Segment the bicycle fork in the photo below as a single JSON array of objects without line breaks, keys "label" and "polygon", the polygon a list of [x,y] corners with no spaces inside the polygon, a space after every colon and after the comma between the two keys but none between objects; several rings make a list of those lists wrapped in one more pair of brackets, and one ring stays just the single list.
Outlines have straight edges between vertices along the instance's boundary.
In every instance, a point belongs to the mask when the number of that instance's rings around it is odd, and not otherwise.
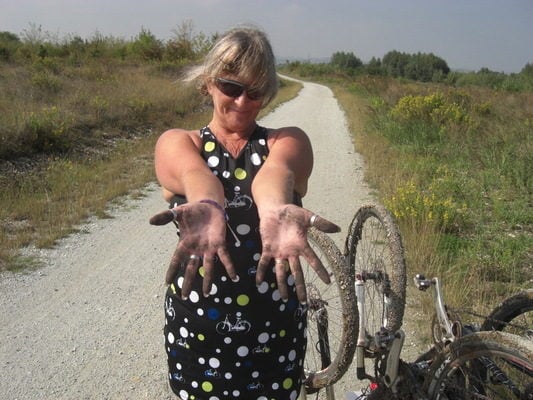
[{"label": "bicycle fork", "polygon": [[[400,330],[390,335],[384,327],[381,331],[376,333],[375,339],[377,348],[385,346],[388,348],[384,378],[385,384],[390,388],[393,393],[396,393],[396,384],[397,384],[401,350],[405,339],[404,331]],[[365,283],[362,274],[356,274],[355,287],[355,291],[359,316],[359,326],[358,337],[356,347],[356,372],[358,380],[373,378],[365,373],[365,358],[364,353],[367,346],[365,311]],[[385,311],[385,318],[388,312]]]}]

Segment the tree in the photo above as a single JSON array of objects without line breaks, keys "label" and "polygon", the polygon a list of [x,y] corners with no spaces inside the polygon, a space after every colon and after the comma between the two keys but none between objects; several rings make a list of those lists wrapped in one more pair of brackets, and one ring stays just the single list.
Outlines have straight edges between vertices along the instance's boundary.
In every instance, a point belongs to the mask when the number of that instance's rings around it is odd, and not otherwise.
[{"label": "tree", "polygon": [[335,66],[345,69],[355,69],[361,67],[363,64],[361,60],[355,56],[353,52],[345,53],[347,52],[337,52],[332,55],[330,63]]},{"label": "tree", "polygon": [[163,51],[164,47],[162,42],[158,39],[148,30],[142,27],[141,31],[131,44],[130,48],[132,53],[138,56],[143,60],[161,60],[163,55]]},{"label": "tree", "polygon": [[21,43],[19,37],[15,34],[3,30],[0,34],[0,61],[10,61]]}]

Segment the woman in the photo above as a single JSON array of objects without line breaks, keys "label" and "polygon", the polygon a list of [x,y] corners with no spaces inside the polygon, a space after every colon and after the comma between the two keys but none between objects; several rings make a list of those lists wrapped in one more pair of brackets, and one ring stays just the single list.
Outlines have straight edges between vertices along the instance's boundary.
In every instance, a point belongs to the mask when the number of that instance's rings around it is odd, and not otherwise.
[{"label": "woman", "polygon": [[304,257],[324,281],[329,283],[329,275],[307,242],[307,231],[312,225],[326,232],[337,232],[339,227],[301,207],[300,200],[305,194],[313,163],[312,149],[308,137],[301,129],[294,127],[267,129],[257,125],[256,118],[261,108],[267,105],[277,94],[277,80],[273,53],[265,33],[253,28],[240,28],[229,31],[220,38],[207,56],[203,65],[191,71],[187,79],[199,81],[202,93],[210,96],[214,106],[212,118],[207,127],[192,131],[172,129],[162,134],[155,148],[155,169],[166,200],[171,202],[173,209],[152,218],[154,224],[166,223],[165,216],[170,215],[176,220],[180,231],[180,239],[166,276],[169,286],[165,303],[166,322],[165,335],[171,389],[182,399],[296,399],[300,389],[306,342],[306,292],[299,257]]}]

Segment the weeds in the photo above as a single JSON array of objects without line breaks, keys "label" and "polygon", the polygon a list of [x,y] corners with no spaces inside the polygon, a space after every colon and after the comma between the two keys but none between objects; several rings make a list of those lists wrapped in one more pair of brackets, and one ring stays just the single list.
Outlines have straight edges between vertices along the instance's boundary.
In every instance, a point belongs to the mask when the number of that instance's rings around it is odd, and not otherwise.
[{"label": "weeds", "polygon": [[[447,297],[451,304],[468,306],[477,310],[483,310],[520,288],[531,287],[532,280],[533,216],[531,201],[532,185],[532,120],[533,95],[529,92],[506,92],[470,87],[455,88],[444,85],[420,85],[384,79],[363,77],[335,86],[335,92],[348,117],[366,115],[366,122],[350,119],[355,138],[356,150],[362,153],[367,163],[367,179],[376,188],[383,203],[392,211],[400,225],[405,244],[408,264],[413,273],[421,271],[441,276],[446,284]],[[349,110],[358,109],[357,115]]]}]

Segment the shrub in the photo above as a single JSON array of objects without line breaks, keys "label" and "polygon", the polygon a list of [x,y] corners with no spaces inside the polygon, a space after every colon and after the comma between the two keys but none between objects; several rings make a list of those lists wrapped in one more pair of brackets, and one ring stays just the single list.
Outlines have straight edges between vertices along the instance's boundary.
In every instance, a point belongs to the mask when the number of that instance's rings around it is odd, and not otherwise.
[{"label": "shrub", "polygon": [[28,144],[35,152],[63,151],[67,150],[71,145],[67,137],[67,132],[70,125],[65,115],[56,106],[43,108],[40,112],[32,112],[27,115],[26,124],[24,128],[27,133],[27,138]]}]

